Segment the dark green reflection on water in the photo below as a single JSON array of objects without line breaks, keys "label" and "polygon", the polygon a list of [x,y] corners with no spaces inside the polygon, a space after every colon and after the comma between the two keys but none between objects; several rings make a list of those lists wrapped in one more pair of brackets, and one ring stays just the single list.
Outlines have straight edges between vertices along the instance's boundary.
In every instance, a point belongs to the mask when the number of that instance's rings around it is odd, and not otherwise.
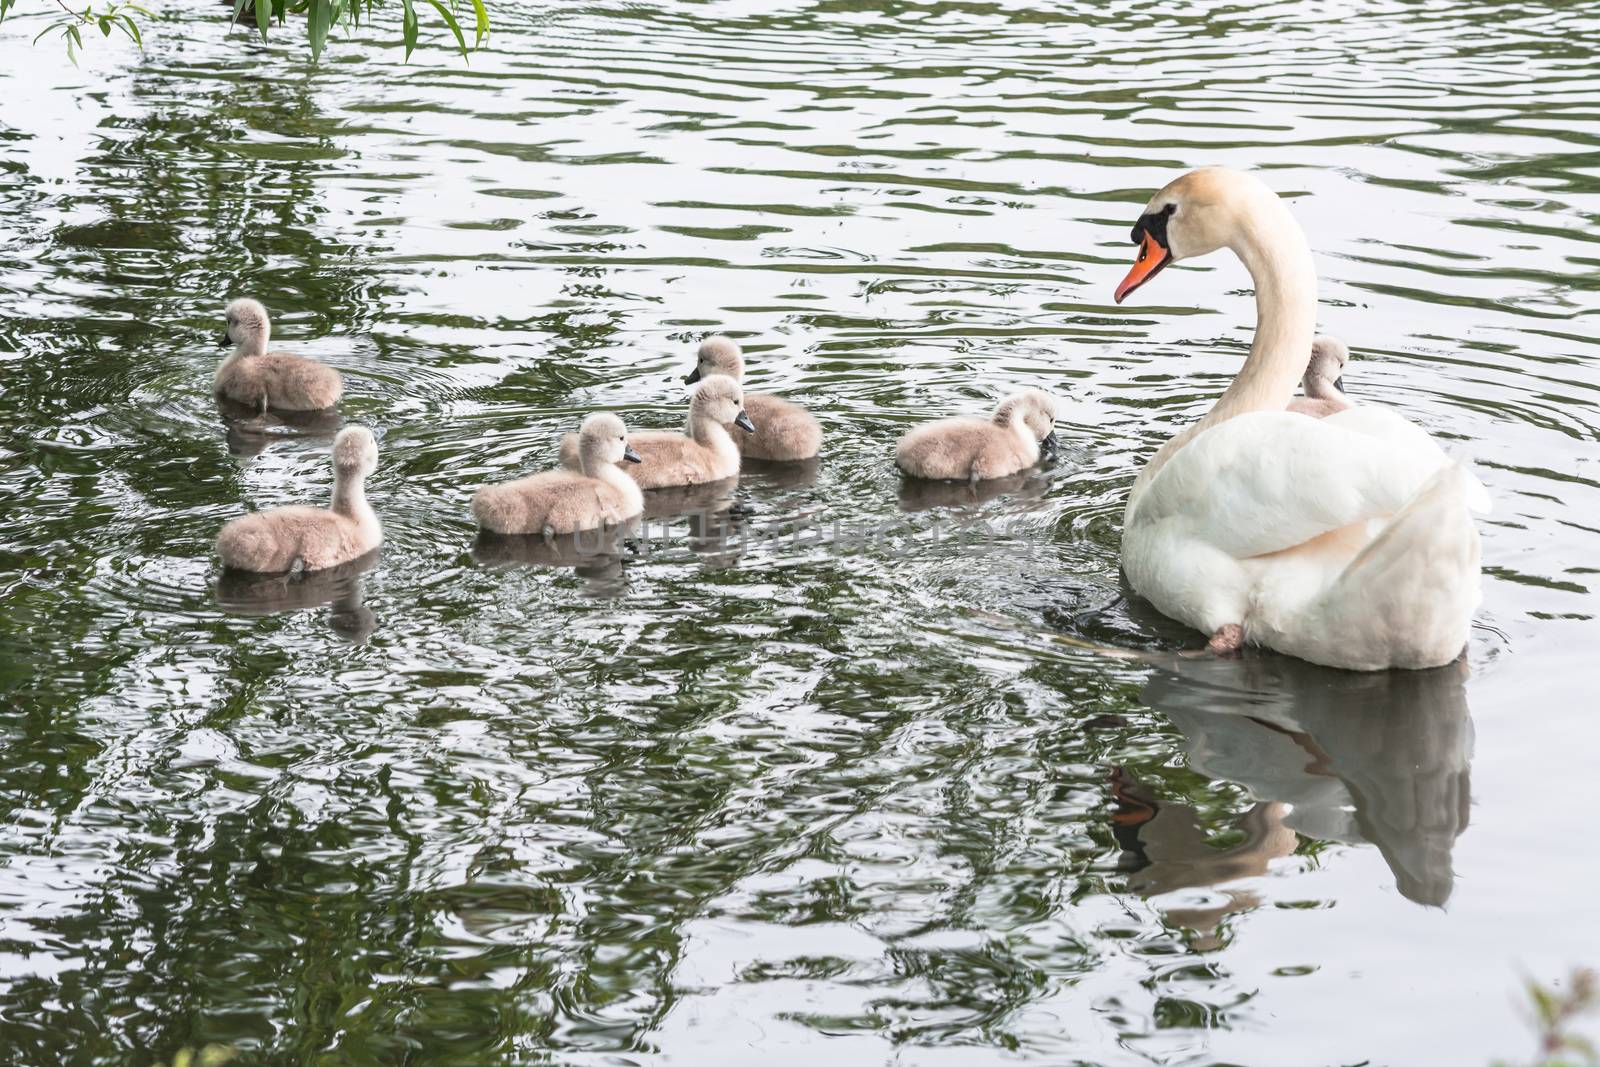
[{"label": "dark green reflection on water", "polygon": [[[1581,689],[1528,659],[1591,638],[1599,352],[1584,330],[1594,177],[1578,163],[1597,131],[1570,86],[1593,13],[1449,4],[1326,22],[1275,12],[1041,9],[987,4],[579,9],[506,16],[491,53],[402,66],[379,30],[309,68],[289,44],[205,36],[75,73],[10,37],[0,47],[0,242],[0,1040],[6,1062],[154,1063],[217,1042],[258,1063],[601,1063],[834,1057],[850,1062],[1294,1062],[1305,1046],[1273,1022],[1307,1012],[1375,1021],[1418,986],[1393,960],[1428,937],[1434,991],[1461,1004],[1568,911],[1582,858],[1552,849],[1537,890],[1467,850],[1495,826],[1579,817],[1536,807],[1503,743],[1481,787],[1472,738],[1512,714],[1496,676]],[[1214,161],[1262,168],[1293,200],[1322,258],[1325,326],[1355,346],[1351,395],[1395,404],[1475,455],[1502,508],[1486,531],[1487,606],[1465,670],[1355,679],[1265,658],[1210,664],[1177,656],[1194,639],[1117,596],[1120,510],[1138,461],[1221,390],[1248,342],[1249,296],[1223,268],[1173,272],[1148,305],[1109,307],[1130,213],[1173,168]],[[466,506],[475,485],[542,467],[584,411],[615,408],[640,427],[681,424],[687,352],[711,329],[745,338],[757,387],[802,397],[823,419],[829,448],[814,468],[750,470],[736,490],[654,501],[643,543],[579,561],[561,546],[478,539]],[[226,424],[208,396],[222,301],[245,291],[272,307],[281,344],[339,365],[350,386],[340,417],[374,427],[383,457],[370,489],[388,533],[380,556],[344,573],[243,584],[216,574],[214,532],[241,510],[325,497],[329,425]],[[1022,383],[1063,394],[1066,459],[994,493],[901,486],[888,464],[894,438],[915,418],[984,408]],[[1460,1058],[1521,1029],[1511,1014],[1452,1015],[1430,1050]],[[1352,1026],[1330,1058],[1415,1061],[1403,1039]],[[1592,749],[1593,727],[1567,723],[1554,761]],[[1109,660],[1050,640],[1061,633],[1143,656]]]}]

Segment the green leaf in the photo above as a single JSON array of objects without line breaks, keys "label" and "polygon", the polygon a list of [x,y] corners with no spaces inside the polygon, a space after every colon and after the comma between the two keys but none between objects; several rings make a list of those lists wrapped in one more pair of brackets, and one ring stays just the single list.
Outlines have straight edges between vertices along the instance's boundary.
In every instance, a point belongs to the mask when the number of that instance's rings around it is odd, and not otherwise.
[{"label": "green leaf", "polygon": [[129,15],[119,13],[117,17],[121,20],[123,29],[141,51],[143,50],[142,37],[137,24]]},{"label": "green leaf", "polygon": [[414,7],[413,0],[402,0],[403,12],[403,36],[405,48],[405,57],[408,62],[417,42],[418,32],[418,20]]},{"label": "green leaf", "polygon": [[272,0],[255,0],[255,10],[257,26],[263,39],[267,37],[270,25]]},{"label": "green leaf", "polygon": [[314,63],[318,60],[325,44],[334,16],[333,6],[331,0],[310,0],[307,13],[312,57]]},{"label": "green leaf", "polygon": [[489,15],[483,0],[472,0],[476,20],[474,49],[480,47],[489,34],[490,28]]},{"label": "green leaf", "polygon": [[1538,1021],[1543,1029],[1549,1029],[1554,1026],[1560,1012],[1560,1004],[1555,994],[1533,983],[1529,983],[1529,994],[1533,1004]]},{"label": "green leaf", "polygon": [[452,31],[457,40],[459,49],[463,57],[467,56],[468,52],[463,32],[456,18],[440,0],[427,0],[431,5],[438,11]]}]

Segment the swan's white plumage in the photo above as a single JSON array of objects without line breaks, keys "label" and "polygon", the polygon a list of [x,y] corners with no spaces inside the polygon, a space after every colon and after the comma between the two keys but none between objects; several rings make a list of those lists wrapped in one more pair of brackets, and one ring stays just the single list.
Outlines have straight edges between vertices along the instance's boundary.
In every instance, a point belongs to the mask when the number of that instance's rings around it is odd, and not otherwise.
[{"label": "swan's white plumage", "polygon": [[[1287,654],[1327,664],[1330,640],[1337,641],[1337,666],[1364,669],[1435,667],[1456,657],[1468,640],[1471,618],[1481,598],[1477,576],[1480,566],[1480,535],[1467,513],[1472,498],[1484,489],[1463,465],[1452,463],[1441,468],[1412,500],[1352,559],[1314,593],[1297,600],[1292,589],[1275,590],[1265,581],[1250,612],[1256,640]],[[1288,575],[1273,575],[1280,583]]]},{"label": "swan's white plumage", "polygon": [[[1434,559],[1465,560],[1459,545],[1478,536],[1467,511],[1487,509],[1489,499],[1475,477],[1447,457],[1425,433],[1392,411],[1362,407],[1317,421],[1286,412],[1245,414],[1201,432],[1169,460],[1135,500],[1124,535],[1123,560],[1130,582],[1163,612],[1208,633],[1241,621],[1250,641],[1317,662],[1346,667],[1420,666],[1409,653],[1390,663],[1374,644],[1402,636],[1410,619],[1426,623],[1430,604],[1463,625],[1432,628],[1451,636],[1413,643],[1433,647],[1462,630],[1449,659],[1462,647],[1471,608],[1461,610],[1458,588],[1470,588],[1476,605],[1476,582],[1461,582],[1455,569],[1431,576]],[[1444,471],[1453,494],[1422,509],[1431,522],[1419,523],[1414,513]],[[1400,612],[1387,619],[1378,602],[1390,603],[1396,590],[1403,590]],[[1374,559],[1383,561],[1384,583],[1375,589],[1370,580]],[[1410,561],[1415,581],[1395,579]],[[1397,516],[1413,508],[1406,524]]]},{"label": "swan's white plumage", "polygon": [[1200,170],[1170,185],[1153,199],[1146,218],[1177,202],[1165,232],[1174,261],[1228,246],[1246,262],[1257,282],[1258,332],[1247,367],[1204,420],[1168,442],[1136,480],[1125,514],[1122,563],[1131,585],[1165,614],[1209,634],[1242,625],[1245,640],[1320,664],[1358,670],[1437,667],[1460,655],[1479,599],[1479,537],[1471,512],[1488,510],[1488,495],[1469,469],[1446,456],[1428,434],[1392,410],[1361,405],[1315,420],[1285,410],[1316,314],[1314,276],[1300,228],[1268,189],[1247,175]]},{"label": "swan's white plumage", "polygon": [[1240,559],[1289,549],[1332,530],[1396,513],[1448,459],[1427,436],[1397,415],[1377,409],[1355,409],[1317,421],[1287,412],[1260,412],[1239,416],[1201,432],[1167,462],[1137,499],[1131,520],[1138,525],[1173,521],[1206,537],[1212,546]]}]

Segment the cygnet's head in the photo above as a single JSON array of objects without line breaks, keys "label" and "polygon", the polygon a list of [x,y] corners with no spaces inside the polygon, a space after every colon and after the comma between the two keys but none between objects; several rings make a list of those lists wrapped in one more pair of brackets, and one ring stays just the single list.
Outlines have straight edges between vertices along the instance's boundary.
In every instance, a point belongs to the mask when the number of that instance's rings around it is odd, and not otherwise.
[{"label": "cygnet's head", "polygon": [[622,419],[613,413],[592,413],[584,419],[579,432],[579,449],[580,461],[587,470],[599,464],[614,464],[625,461],[637,463],[642,461],[640,455],[628,445],[626,428]]},{"label": "cygnet's head", "polygon": [[1020,421],[1031,433],[1035,440],[1054,448],[1054,427],[1056,415],[1056,401],[1053,395],[1046,391],[1038,389],[1030,389],[1009,395],[996,406],[993,420],[999,425],[1010,425]]},{"label": "cygnet's head", "polygon": [[1312,395],[1321,382],[1325,382],[1343,393],[1342,372],[1350,357],[1349,349],[1345,343],[1334,337],[1319,336],[1313,339],[1311,354],[1303,381],[1303,386],[1308,396]]},{"label": "cygnet's head", "polygon": [[725,375],[737,382],[741,382],[744,368],[741,348],[735,341],[725,335],[715,335],[704,340],[698,349],[696,368],[686,377],[685,382],[692,384],[707,376],[715,374]]},{"label": "cygnet's head", "polygon": [[743,397],[740,385],[729,376],[718,374],[705,377],[695,388],[691,400],[691,418],[703,417],[725,426],[733,424],[748,432],[753,432],[756,428],[743,408]]},{"label": "cygnet's head", "polygon": [[229,303],[226,309],[226,331],[220,343],[221,347],[233,345],[258,345],[264,347],[270,336],[270,321],[267,310],[259,301],[249,298],[238,298]]},{"label": "cygnet's head", "polygon": [[341,478],[366,477],[376,469],[378,454],[375,438],[369,429],[359,426],[350,426],[340,431],[335,438],[332,451],[333,463],[336,474]]}]

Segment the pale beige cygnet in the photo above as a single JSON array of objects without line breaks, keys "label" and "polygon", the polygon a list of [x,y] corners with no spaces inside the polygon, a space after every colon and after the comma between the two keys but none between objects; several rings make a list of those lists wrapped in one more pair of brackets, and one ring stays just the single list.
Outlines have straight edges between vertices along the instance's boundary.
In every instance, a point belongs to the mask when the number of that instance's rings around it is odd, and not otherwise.
[{"label": "pale beige cygnet", "polygon": [[340,400],[343,390],[342,378],[337,371],[317,361],[283,352],[267,352],[271,332],[270,319],[264,306],[254,299],[242,298],[231,301],[226,310],[227,327],[221,344],[234,344],[235,350],[219,367],[214,378],[214,393],[261,412],[270,408],[289,411],[310,411],[332,407]]},{"label": "pale beige cygnet", "polygon": [[963,417],[943,419],[920,426],[905,434],[897,444],[896,464],[905,473],[916,478],[976,481],[1005,477],[1032,466],[1040,460],[1042,448],[1047,451],[1055,449],[1054,425],[1056,406],[1054,396],[1042,390],[1032,389],[1010,395],[1001,401],[989,418]]},{"label": "pale beige cygnet", "polygon": [[331,507],[289,506],[259,512],[228,522],[218,534],[217,551],[225,567],[259,573],[285,573],[299,566],[309,571],[320,570],[354,560],[377,548],[382,542],[381,524],[365,497],[364,481],[377,467],[377,445],[369,429],[358,426],[345,428],[336,436],[333,446],[334,487]]},{"label": "pale beige cygnet", "polygon": [[611,413],[593,413],[585,419],[577,435],[580,470],[556,469],[513,481],[479,488],[472,500],[472,511],[482,527],[495,533],[558,536],[621,523],[641,514],[643,501],[639,486],[616,466],[625,459],[636,465],[641,458],[630,446],[629,434],[621,418]]},{"label": "pale beige cygnet", "polygon": [[[772,395],[745,392],[743,407],[756,426],[756,431],[745,435],[733,435],[736,444],[745,458],[787,462],[801,461],[816,456],[820,450],[821,430],[816,418],[799,405]],[[723,374],[743,385],[744,363],[741,347],[729,337],[717,334],[705,340],[698,349],[696,367],[686,378],[687,382],[694,383],[711,374]]]},{"label": "pale beige cygnet", "polygon": [[1287,410],[1317,418],[1321,418],[1349,409],[1352,405],[1345,395],[1342,380],[1342,372],[1349,359],[1349,349],[1340,339],[1324,336],[1319,336],[1313,339],[1311,355],[1302,382],[1304,396],[1291,399]]}]

